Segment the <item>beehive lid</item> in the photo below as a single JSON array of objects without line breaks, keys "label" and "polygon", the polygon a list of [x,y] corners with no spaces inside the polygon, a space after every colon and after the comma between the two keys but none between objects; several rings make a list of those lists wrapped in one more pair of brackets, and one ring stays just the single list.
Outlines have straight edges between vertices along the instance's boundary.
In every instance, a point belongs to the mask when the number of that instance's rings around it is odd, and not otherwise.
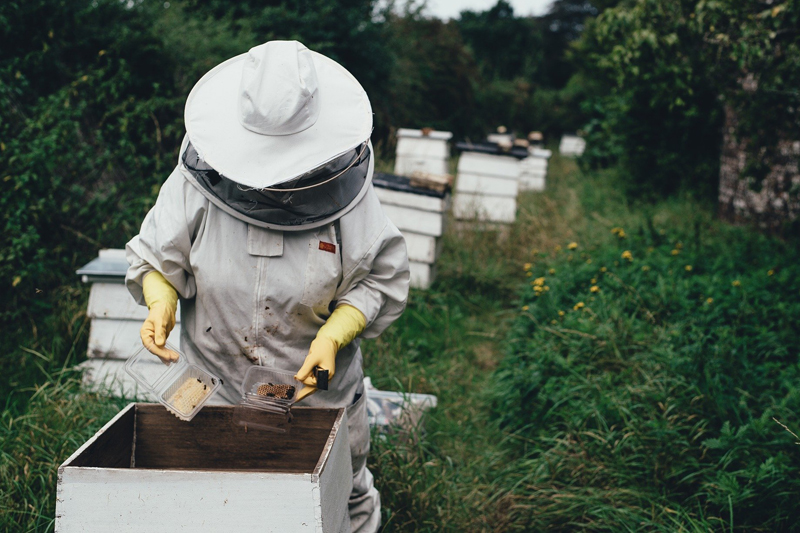
[{"label": "beehive lid", "polygon": [[509,156],[522,160],[528,157],[528,151],[525,147],[514,146],[507,150],[504,150],[495,143],[485,142],[480,143],[464,142],[457,142],[456,147],[459,151],[466,152],[474,152],[492,155]]},{"label": "beehive lid", "polygon": [[98,255],[99,256],[77,270],[75,274],[79,275],[84,283],[99,282],[112,282],[123,283],[129,265],[125,257],[125,249],[104,249],[99,251]]},{"label": "beehive lid", "polygon": [[435,140],[441,140],[446,141],[452,138],[452,132],[432,130],[428,128],[422,129],[417,129],[399,128],[397,131],[397,137],[399,138],[403,137],[416,138],[425,138]]},{"label": "beehive lid", "polygon": [[375,172],[373,176],[373,183],[376,187],[403,192],[439,198],[444,198],[448,191],[437,191],[421,187],[412,186],[410,177],[401,176],[393,174],[379,172]]}]

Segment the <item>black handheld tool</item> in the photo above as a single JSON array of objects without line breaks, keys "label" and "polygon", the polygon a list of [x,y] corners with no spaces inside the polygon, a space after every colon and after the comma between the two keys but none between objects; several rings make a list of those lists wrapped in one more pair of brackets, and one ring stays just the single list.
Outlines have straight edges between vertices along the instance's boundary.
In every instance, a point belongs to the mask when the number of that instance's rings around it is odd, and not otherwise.
[{"label": "black handheld tool", "polygon": [[316,388],[320,390],[328,390],[329,376],[329,371],[325,370],[320,367],[314,367],[314,376],[317,383]]}]

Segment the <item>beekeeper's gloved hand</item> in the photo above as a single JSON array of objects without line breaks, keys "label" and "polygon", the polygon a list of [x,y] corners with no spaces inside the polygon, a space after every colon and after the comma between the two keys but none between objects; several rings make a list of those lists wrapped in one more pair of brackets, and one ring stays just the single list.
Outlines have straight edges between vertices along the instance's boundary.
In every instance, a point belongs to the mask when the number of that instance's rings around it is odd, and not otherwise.
[{"label": "beekeeper's gloved hand", "polygon": [[332,379],[335,373],[335,358],[338,351],[349,343],[363,331],[366,325],[366,319],[362,312],[346,303],[337,307],[325,323],[319,330],[310,348],[303,365],[294,377],[307,385],[300,391],[297,402],[317,391],[315,378],[313,373],[316,366],[329,371],[328,379]]},{"label": "beekeeper's gloved hand", "polygon": [[166,341],[175,324],[178,296],[176,291],[163,276],[160,272],[155,271],[146,275],[143,280],[143,295],[149,310],[149,314],[140,331],[140,335],[144,346],[152,353],[157,356],[165,363],[177,361],[180,356],[175,352],[165,348]]}]

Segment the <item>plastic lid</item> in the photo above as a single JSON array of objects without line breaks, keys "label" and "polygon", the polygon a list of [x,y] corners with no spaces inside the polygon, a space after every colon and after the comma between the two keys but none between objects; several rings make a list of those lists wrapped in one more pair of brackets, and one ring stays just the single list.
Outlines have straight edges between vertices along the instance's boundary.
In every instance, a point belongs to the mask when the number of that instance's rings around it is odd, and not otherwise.
[{"label": "plastic lid", "polygon": [[158,358],[143,347],[126,361],[125,370],[146,390],[155,395],[159,402],[177,417],[186,421],[191,420],[217,391],[221,385],[221,379],[197,365],[189,364],[184,354],[168,343],[165,347],[179,354],[178,360],[170,363],[153,364]]},{"label": "plastic lid", "polygon": [[[159,394],[166,383],[174,380],[188,365],[186,358],[182,353],[168,342],[165,347],[179,354],[179,359],[174,362],[167,363],[163,361],[143,347],[127,360],[125,366],[125,370],[129,374],[146,390],[157,395]],[[162,361],[162,365],[155,365],[152,363]]]},{"label": "plastic lid", "polygon": [[294,373],[274,368],[254,365],[247,370],[241,387],[242,399],[234,410],[234,422],[245,427],[251,426],[258,428],[281,432],[286,432],[290,429],[291,417],[290,408],[296,402],[299,392],[306,386],[294,378]]}]

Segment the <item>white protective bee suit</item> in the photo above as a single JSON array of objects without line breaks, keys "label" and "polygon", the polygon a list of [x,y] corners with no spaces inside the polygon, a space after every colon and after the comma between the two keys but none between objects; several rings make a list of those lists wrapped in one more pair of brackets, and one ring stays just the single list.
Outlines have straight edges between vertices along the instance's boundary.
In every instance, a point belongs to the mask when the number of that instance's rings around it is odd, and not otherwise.
[{"label": "white protective bee suit", "polygon": [[[348,206],[314,223],[284,228],[248,215],[245,209],[236,210],[186,166],[186,154],[195,140],[190,129],[181,151],[179,163],[162,187],[155,205],[144,219],[140,232],[126,247],[130,267],[126,279],[127,288],[140,304],[144,304],[142,289],[143,277],[156,270],[176,289],[181,301],[181,348],[191,363],[199,364],[224,380],[217,399],[230,405],[241,400],[240,387],[246,370],[252,365],[264,365],[295,372],[302,365],[313,339],[336,305],[349,304],[362,312],[367,322],[361,337],[375,338],[402,313],[407,299],[409,276],[407,253],[403,237],[383,212],[371,184],[373,160],[370,156],[365,182]],[[356,339],[336,354],[336,372],[327,391],[320,391],[302,402],[311,407],[347,408],[353,472],[353,488],[350,499],[350,521],[353,532],[376,532],[380,524],[380,498],[366,464],[369,447],[369,430],[366,413],[360,341]]]}]

